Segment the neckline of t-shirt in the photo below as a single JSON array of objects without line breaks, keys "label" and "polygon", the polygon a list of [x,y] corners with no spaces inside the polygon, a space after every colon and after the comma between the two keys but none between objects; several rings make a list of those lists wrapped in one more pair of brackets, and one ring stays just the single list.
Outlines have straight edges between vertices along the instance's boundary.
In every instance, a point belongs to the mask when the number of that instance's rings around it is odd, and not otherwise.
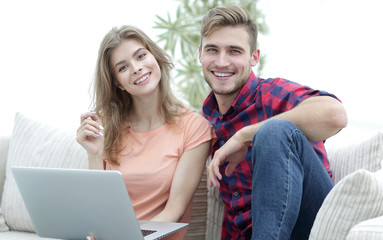
[{"label": "neckline of t-shirt", "polygon": [[143,138],[151,137],[151,136],[155,135],[160,132],[166,128],[168,124],[166,123],[162,125],[157,128],[147,132],[135,132],[130,129],[129,131],[129,135],[130,134],[136,137]]}]

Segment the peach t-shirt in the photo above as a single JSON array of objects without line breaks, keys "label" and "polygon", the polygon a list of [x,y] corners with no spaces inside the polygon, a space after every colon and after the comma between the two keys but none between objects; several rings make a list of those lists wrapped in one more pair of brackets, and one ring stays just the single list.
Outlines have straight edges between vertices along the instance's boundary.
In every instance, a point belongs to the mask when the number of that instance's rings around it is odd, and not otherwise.
[{"label": "peach t-shirt", "polygon": [[[211,140],[214,136],[211,126],[199,113],[191,112],[184,115],[174,124],[166,124],[152,131],[143,133],[137,133],[127,129],[123,130],[122,139],[121,143],[125,146],[119,156],[120,166],[109,164],[106,160],[106,170],[117,170],[121,172],[131,199],[136,215],[139,220],[149,220],[163,210],[170,194],[170,189],[174,173],[178,162],[183,153],[195,147],[204,142]],[[190,218],[190,206],[181,221],[189,222]]]}]

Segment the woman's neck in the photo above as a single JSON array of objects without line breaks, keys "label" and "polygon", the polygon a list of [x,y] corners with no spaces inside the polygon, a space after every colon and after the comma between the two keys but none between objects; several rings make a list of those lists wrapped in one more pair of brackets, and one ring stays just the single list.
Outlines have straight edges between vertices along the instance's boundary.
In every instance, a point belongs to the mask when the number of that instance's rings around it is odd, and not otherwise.
[{"label": "woman's neck", "polygon": [[164,124],[165,120],[159,110],[159,94],[154,96],[144,97],[133,97],[133,105],[131,111],[129,115],[129,124],[133,132],[147,132],[156,129]]}]

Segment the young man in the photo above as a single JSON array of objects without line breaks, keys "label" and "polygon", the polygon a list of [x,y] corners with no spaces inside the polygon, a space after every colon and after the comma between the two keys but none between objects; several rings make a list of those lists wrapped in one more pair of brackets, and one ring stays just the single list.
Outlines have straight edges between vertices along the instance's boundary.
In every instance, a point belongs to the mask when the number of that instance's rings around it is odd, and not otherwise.
[{"label": "young man", "polygon": [[213,159],[208,169],[210,184],[220,188],[220,195],[226,207],[222,229],[222,239],[307,239],[317,212],[327,194],[332,187],[331,172],[324,147],[324,140],[335,134],[347,125],[347,117],[343,106],[335,96],[326,92],[315,90],[281,78],[269,79],[260,79],[255,76],[252,69],[259,62],[259,51],[256,46],[257,36],[257,28],[249,12],[239,7],[231,6],[214,8],[207,13],[202,22],[199,56],[205,78],[212,91],[203,104],[203,114],[214,126],[218,141],[213,147]]}]

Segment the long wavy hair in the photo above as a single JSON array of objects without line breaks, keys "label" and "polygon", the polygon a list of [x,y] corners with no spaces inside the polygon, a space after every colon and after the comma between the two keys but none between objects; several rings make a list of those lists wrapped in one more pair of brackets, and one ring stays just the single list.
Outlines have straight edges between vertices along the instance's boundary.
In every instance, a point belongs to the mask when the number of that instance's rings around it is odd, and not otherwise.
[{"label": "long wavy hair", "polygon": [[124,91],[117,87],[117,80],[113,74],[111,63],[111,56],[115,48],[119,46],[124,40],[133,39],[140,41],[153,55],[159,64],[161,72],[161,77],[159,85],[160,93],[160,100],[158,103],[158,112],[164,118],[166,123],[170,123],[178,116],[182,113],[184,106],[173,94],[170,87],[171,74],[170,73],[174,66],[170,56],[154,42],[141,30],[132,26],[124,26],[112,28],[106,35],[101,43],[98,54],[95,77],[93,84],[93,98],[92,100],[93,108],[101,117],[104,128],[104,134],[105,138],[104,145],[104,156],[113,164],[119,164],[117,157],[123,148],[121,145],[120,134],[122,127],[126,125],[130,111],[132,107],[132,96],[126,91]]}]

